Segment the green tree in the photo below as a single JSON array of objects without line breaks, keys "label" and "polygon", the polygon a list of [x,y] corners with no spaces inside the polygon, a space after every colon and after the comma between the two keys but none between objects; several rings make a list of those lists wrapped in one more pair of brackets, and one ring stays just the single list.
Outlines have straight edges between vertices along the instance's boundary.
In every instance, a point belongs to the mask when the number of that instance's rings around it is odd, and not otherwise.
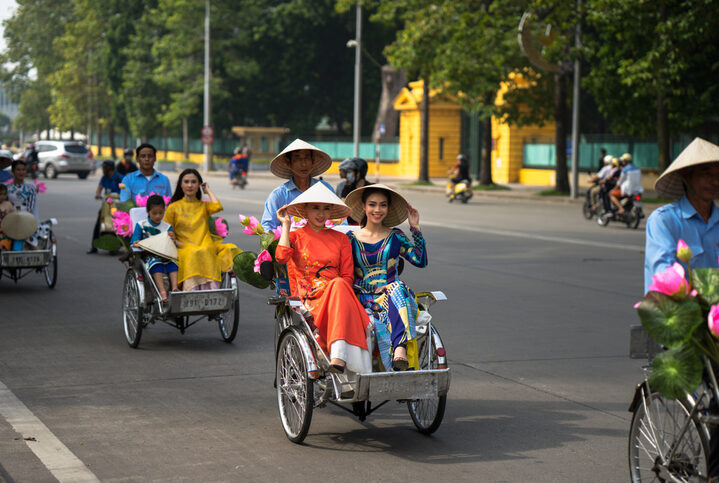
[{"label": "green tree", "polygon": [[584,81],[585,86],[593,94],[601,112],[610,119],[614,131],[637,136],[656,135],[659,148],[659,166],[666,169],[671,159],[670,146],[671,133],[698,130],[709,120],[714,118],[719,100],[716,80],[719,68],[719,35],[715,20],[719,14],[719,3],[710,1],[694,2],[683,0],[634,1],[616,0],[591,0],[587,7],[587,23],[594,33],[585,40],[585,53],[590,70]]}]

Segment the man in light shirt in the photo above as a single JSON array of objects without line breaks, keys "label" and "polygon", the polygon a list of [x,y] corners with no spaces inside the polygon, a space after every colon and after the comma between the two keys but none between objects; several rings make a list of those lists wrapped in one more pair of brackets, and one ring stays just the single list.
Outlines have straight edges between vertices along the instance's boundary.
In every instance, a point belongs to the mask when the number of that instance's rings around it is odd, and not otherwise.
[{"label": "man in light shirt", "polygon": [[631,154],[625,153],[619,158],[622,165],[621,174],[617,183],[617,187],[610,192],[610,197],[611,201],[617,208],[617,214],[623,214],[625,210],[620,202],[620,198],[635,195],[643,192],[643,187],[641,183],[641,172],[640,168],[634,165]]}]

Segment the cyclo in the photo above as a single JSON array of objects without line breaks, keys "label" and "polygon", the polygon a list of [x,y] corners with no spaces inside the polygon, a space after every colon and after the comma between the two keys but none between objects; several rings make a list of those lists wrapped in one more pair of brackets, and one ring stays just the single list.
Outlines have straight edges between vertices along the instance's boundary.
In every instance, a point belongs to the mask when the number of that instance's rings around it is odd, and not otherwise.
[{"label": "cyclo", "polygon": [[[169,292],[167,304],[163,303],[160,291],[153,279],[144,260],[145,253],[139,249],[131,249],[128,259],[124,263],[126,270],[123,286],[122,300],[123,322],[127,343],[134,348],[138,346],[144,328],[159,321],[176,328],[183,334],[188,328],[205,319],[211,322],[217,322],[223,340],[229,343],[233,341],[237,332],[240,314],[238,281],[234,274],[223,273],[220,289],[210,290]],[[133,224],[147,215],[144,208],[134,208],[129,211]]]},{"label": "cyclo", "polygon": [[15,283],[31,273],[42,273],[49,288],[54,288],[57,280],[57,244],[52,228],[57,222],[54,218],[44,221],[39,224],[32,213],[19,211],[7,214],[2,223],[2,231],[15,243],[20,244],[24,240],[35,234],[37,241],[37,249],[27,250],[24,242],[21,250],[4,250],[0,252],[0,278],[4,275],[12,279]]},{"label": "cyclo", "polygon": [[440,291],[416,293],[421,313],[417,319],[417,340],[419,370],[396,372],[379,372],[378,356],[373,357],[373,373],[357,374],[356,379],[348,381],[342,376],[330,372],[330,359],[314,337],[311,322],[299,299],[290,296],[283,266],[282,273],[274,274],[272,270],[262,270],[264,277],[275,280],[278,295],[268,298],[268,305],[275,305],[275,384],[281,421],[287,438],[292,442],[301,443],[308,434],[314,409],[325,407],[328,402],[345,410],[364,421],[368,415],[393,400],[406,404],[412,421],[421,433],[430,434],[438,430],[443,418],[451,377],[443,342],[429,315],[428,308],[438,301],[446,300],[445,295]]}]

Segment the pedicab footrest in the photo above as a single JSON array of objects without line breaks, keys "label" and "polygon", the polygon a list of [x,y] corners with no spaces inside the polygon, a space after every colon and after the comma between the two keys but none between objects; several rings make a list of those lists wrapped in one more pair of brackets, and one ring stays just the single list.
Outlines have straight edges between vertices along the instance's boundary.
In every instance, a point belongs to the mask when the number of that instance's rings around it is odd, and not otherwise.
[{"label": "pedicab footrest", "polygon": [[185,315],[219,313],[224,312],[230,309],[234,301],[234,289],[228,288],[229,289],[206,290],[182,292],[171,292],[169,296],[169,313],[173,315]]},{"label": "pedicab footrest", "polygon": [[27,250],[25,251],[4,251],[0,252],[0,265],[4,268],[16,268],[39,267],[47,266],[51,257],[51,250]]},{"label": "pedicab footrest", "polygon": [[432,370],[373,373],[359,374],[357,384],[358,389],[357,400],[381,401],[386,400],[397,400],[428,399],[446,395],[449,389],[451,377],[449,369],[436,369]]}]

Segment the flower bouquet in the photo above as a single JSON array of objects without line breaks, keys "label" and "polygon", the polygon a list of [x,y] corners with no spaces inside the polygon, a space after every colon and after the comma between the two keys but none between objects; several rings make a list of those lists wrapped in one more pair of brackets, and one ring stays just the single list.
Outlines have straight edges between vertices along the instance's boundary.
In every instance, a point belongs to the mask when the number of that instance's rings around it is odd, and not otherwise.
[{"label": "flower bouquet", "polygon": [[251,251],[245,251],[234,257],[234,270],[237,277],[244,282],[257,288],[263,289],[271,286],[275,288],[274,281],[266,279],[261,273],[280,273],[284,270],[284,266],[275,262],[275,251],[277,246],[277,242],[281,233],[281,228],[276,228],[270,232],[266,232],[257,218],[253,216],[249,217],[239,214],[239,219],[243,227],[243,233],[250,235],[255,235],[259,237],[260,245],[260,249],[259,253]]},{"label": "flower bouquet", "polygon": [[693,392],[702,382],[703,366],[702,357],[706,356],[719,364],[719,268],[690,268],[689,263],[694,254],[683,240],[679,240],[677,248],[677,258],[687,266],[686,272],[683,265],[677,262],[662,272],[652,276],[652,282],[644,299],[635,305],[643,326],[652,338],[666,349],[652,360],[652,372],[649,379],[650,386],[667,398],[676,399]]}]

